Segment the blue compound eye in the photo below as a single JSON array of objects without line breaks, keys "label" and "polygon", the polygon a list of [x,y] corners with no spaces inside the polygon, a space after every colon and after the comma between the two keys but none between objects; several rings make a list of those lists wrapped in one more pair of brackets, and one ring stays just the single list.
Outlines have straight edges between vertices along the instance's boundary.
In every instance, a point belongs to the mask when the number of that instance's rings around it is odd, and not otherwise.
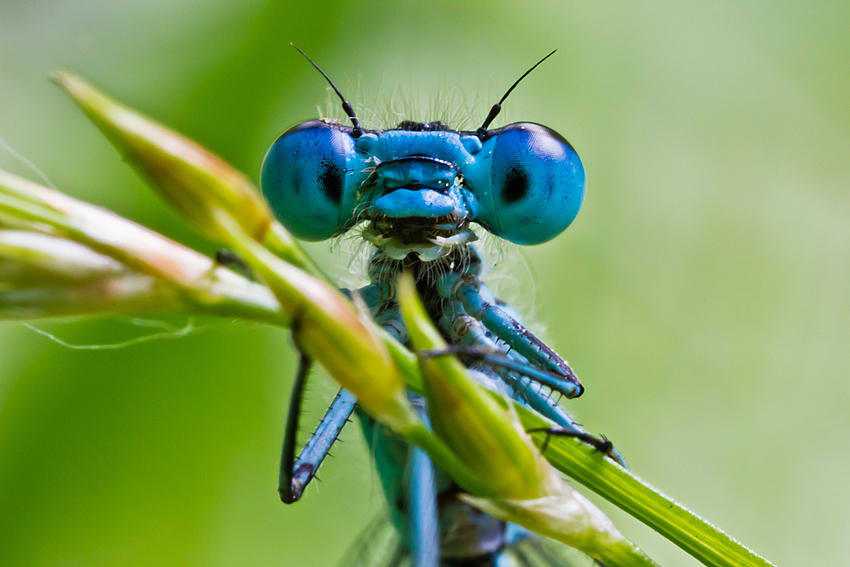
[{"label": "blue compound eye", "polygon": [[491,132],[496,136],[490,171],[492,190],[492,211],[483,220],[490,231],[516,244],[538,244],[553,238],[565,229],[575,218],[583,202],[586,185],[584,171],[579,157],[566,140],[549,128],[535,123],[516,123]]},{"label": "blue compound eye", "polygon": [[271,146],[263,162],[261,176],[262,190],[278,219],[298,238],[312,241],[323,240],[341,232],[351,213],[347,206],[347,182],[350,170],[347,166],[347,159],[355,154],[354,140],[350,134],[351,128],[321,121],[313,121],[300,124],[286,132]]}]

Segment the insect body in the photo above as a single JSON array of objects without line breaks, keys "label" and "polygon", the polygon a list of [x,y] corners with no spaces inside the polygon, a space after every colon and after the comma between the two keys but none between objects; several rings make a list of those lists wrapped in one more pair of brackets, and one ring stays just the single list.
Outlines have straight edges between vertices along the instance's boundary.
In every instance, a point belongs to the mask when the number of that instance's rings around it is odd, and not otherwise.
[{"label": "insect body", "polygon": [[[323,120],[301,123],[283,134],[271,147],[262,166],[262,190],[281,221],[299,238],[321,241],[363,224],[363,237],[375,247],[368,268],[370,284],[355,292],[366,302],[376,322],[399,340],[407,343],[407,334],[399,314],[394,285],[402,270],[412,273],[432,320],[480,382],[528,405],[557,424],[565,434],[579,437],[609,452],[610,445],[585,433],[550,395],[553,390],[572,399],[584,390],[565,361],[524,327],[518,312],[496,298],[480,278],[482,261],[476,248],[474,226],[517,244],[537,244],[555,237],[575,219],[585,196],[585,176],[581,161],[571,145],[555,131],[536,123],[517,123],[496,129],[487,128],[501,106],[496,105],[482,128],[475,131],[454,131],[441,122],[424,123],[405,121],[389,131],[363,130],[347,102],[343,102],[354,126]],[[459,488],[421,452],[390,436],[364,414],[363,429],[374,446],[376,462],[393,521],[402,536],[398,551],[388,564],[421,567],[499,567],[556,564],[533,536],[464,504],[456,496]],[[322,423],[296,461],[293,451],[300,395],[310,362],[303,357],[293,397],[281,469],[281,498],[288,502],[297,500],[357,403],[344,389],[334,401]],[[427,420],[425,401],[411,394],[411,398]]]}]

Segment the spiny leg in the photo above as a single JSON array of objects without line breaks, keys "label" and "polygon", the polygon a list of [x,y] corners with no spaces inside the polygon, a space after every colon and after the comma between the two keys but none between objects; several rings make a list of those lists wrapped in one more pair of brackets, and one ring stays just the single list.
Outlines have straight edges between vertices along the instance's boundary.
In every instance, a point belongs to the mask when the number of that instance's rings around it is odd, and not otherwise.
[{"label": "spiny leg", "polygon": [[294,379],[285,429],[279,472],[279,492],[281,500],[286,503],[291,503],[298,500],[303,489],[299,490],[293,486],[295,454],[297,439],[298,425],[305,386],[312,362],[310,358],[302,353],[299,357],[297,373]]},{"label": "spiny leg", "polygon": [[[557,402],[540,382],[534,377],[535,369],[526,363],[515,361],[516,367],[508,368],[500,366],[491,367],[494,373],[514,391],[512,397],[518,401],[527,405],[544,417],[555,423],[558,431],[570,431],[575,432],[575,436],[582,439],[598,439],[586,432],[581,427]],[[486,342],[491,340],[485,337],[478,340]],[[592,441],[591,445],[596,446]]]},{"label": "spiny leg", "polygon": [[331,404],[322,420],[296,460],[295,455],[299,420],[305,385],[312,362],[306,355],[301,354],[292,391],[283,444],[279,475],[279,492],[281,500],[285,503],[292,503],[299,500],[304,490],[313,477],[354,410],[357,401],[355,396],[346,390],[341,389]]},{"label": "spiny leg", "polygon": [[[441,325],[453,341],[466,343],[461,345],[452,345],[441,351],[426,351],[425,356],[436,356],[444,354],[456,354],[476,358],[491,369],[504,382],[513,389],[515,399],[526,404],[545,417],[557,424],[551,431],[552,435],[574,437],[584,441],[612,458],[625,467],[625,461],[608,439],[593,436],[582,429],[575,421],[545,390],[550,384],[538,378],[546,377],[550,379],[558,377],[534,367],[519,354],[512,352],[501,355],[497,343],[487,334],[482,322],[466,315],[459,315],[458,305],[440,320]],[[548,443],[548,434],[543,449]]]},{"label": "spiny leg", "polygon": [[[481,283],[478,276],[480,272],[480,258],[476,253],[466,271],[446,273],[437,285],[439,294],[453,306],[453,317],[456,321],[471,317],[478,321],[488,331],[509,347],[507,355],[535,367],[562,375],[565,380],[575,385],[577,390],[573,397],[579,397],[583,392],[583,388],[575,374],[563,358],[524,327],[518,313],[508,305],[495,298],[487,286]],[[603,452],[627,469],[626,461],[607,439],[600,439],[585,433],[565,411],[545,392],[532,373],[527,373],[518,380],[520,387],[515,389],[532,408],[561,426],[552,430],[554,435],[567,435],[587,440],[596,448],[609,448]],[[451,334],[459,337],[464,344],[484,344],[494,342],[487,333],[475,332],[473,337],[461,337],[455,328]],[[442,327],[448,332],[445,318]]]},{"label": "spiny leg", "polygon": [[[448,354],[459,352],[478,353],[483,352],[492,353],[493,357],[485,357],[481,362],[499,376],[503,382],[513,390],[512,396],[519,401],[527,404],[539,413],[564,428],[582,431],[580,427],[559,405],[536,379],[545,375],[548,388],[556,376],[535,367],[520,355],[514,352],[505,353],[501,347],[491,336],[481,322],[465,314],[457,302],[452,302],[451,307],[439,321],[440,326],[454,344],[448,347]],[[569,388],[573,383],[568,381],[555,381],[556,391],[577,393]],[[426,353],[432,356],[440,353]]]},{"label": "spiny leg", "polygon": [[486,329],[531,363],[532,366],[557,374],[573,384],[576,390],[574,397],[579,397],[584,390],[575,374],[563,358],[525,328],[515,311],[495,298],[489,288],[480,281],[481,259],[474,247],[470,246],[467,261],[457,269],[442,274],[436,281],[436,291],[443,300],[460,305],[459,312],[473,317],[482,323]]},{"label": "spiny leg", "polygon": [[559,375],[533,367],[526,361],[521,361],[499,350],[493,342],[493,347],[458,345],[448,345],[444,349],[418,352],[419,356],[428,359],[436,356],[449,355],[457,355],[468,366],[473,362],[481,362],[489,366],[501,368],[510,371],[516,372],[539,384],[570,398],[577,397],[579,391],[572,382],[566,381]]},{"label": "spiny leg", "polygon": [[550,371],[557,373],[576,385],[578,392],[575,397],[580,396],[583,390],[578,378],[563,358],[534,335],[519,321],[495,303],[490,303],[481,291],[481,285],[476,276],[464,276],[456,294],[456,296],[467,313],[481,321],[483,325],[497,337],[532,363]]}]

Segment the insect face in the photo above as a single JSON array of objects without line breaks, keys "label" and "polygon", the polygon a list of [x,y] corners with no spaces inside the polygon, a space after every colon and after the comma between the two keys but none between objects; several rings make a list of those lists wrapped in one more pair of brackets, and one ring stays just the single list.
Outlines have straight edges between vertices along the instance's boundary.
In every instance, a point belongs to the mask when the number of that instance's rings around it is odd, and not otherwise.
[{"label": "insect face", "polygon": [[424,259],[433,259],[474,238],[467,225],[474,222],[496,235],[518,244],[537,244],[553,238],[571,224],[583,202],[586,178],[579,157],[570,145],[552,129],[534,123],[518,123],[482,133],[436,129],[433,124],[405,123],[389,131],[361,131],[330,121],[310,121],[292,128],[274,143],[265,158],[262,171],[262,190],[280,219],[296,236],[308,240],[322,240],[342,233],[362,221],[372,221],[364,236],[393,257],[401,258],[414,251]]}]

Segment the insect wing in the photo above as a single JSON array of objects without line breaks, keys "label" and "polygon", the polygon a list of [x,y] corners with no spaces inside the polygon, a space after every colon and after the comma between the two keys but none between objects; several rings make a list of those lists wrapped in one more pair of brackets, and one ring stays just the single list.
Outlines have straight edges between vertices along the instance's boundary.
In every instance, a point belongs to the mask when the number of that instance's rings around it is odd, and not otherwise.
[{"label": "insect wing", "polygon": [[[414,567],[399,535],[383,512],[376,517],[351,546],[339,563],[337,567]],[[492,563],[493,567],[600,567],[600,564],[580,551],[550,539],[530,533],[526,533],[508,545]],[[482,565],[479,558],[473,560],[466,566],[457,557],[451,565],[458,567],[478,567]]]},{"label": "insect wing", "polygon": [[505,557],[504,561],[496,563],[496,567],[600,567],[601,564],[583,553],[575,549],[550,539],[534,534],[528,534],[511,545],[504,551]]},{"label": "insect wing", "polygon": [[338,564],[338,567],[360,566],[365,567],[405,567],[410,564],[397,531],[389,520],[386,512],[381,512],[361,533],[347,551]]}]

